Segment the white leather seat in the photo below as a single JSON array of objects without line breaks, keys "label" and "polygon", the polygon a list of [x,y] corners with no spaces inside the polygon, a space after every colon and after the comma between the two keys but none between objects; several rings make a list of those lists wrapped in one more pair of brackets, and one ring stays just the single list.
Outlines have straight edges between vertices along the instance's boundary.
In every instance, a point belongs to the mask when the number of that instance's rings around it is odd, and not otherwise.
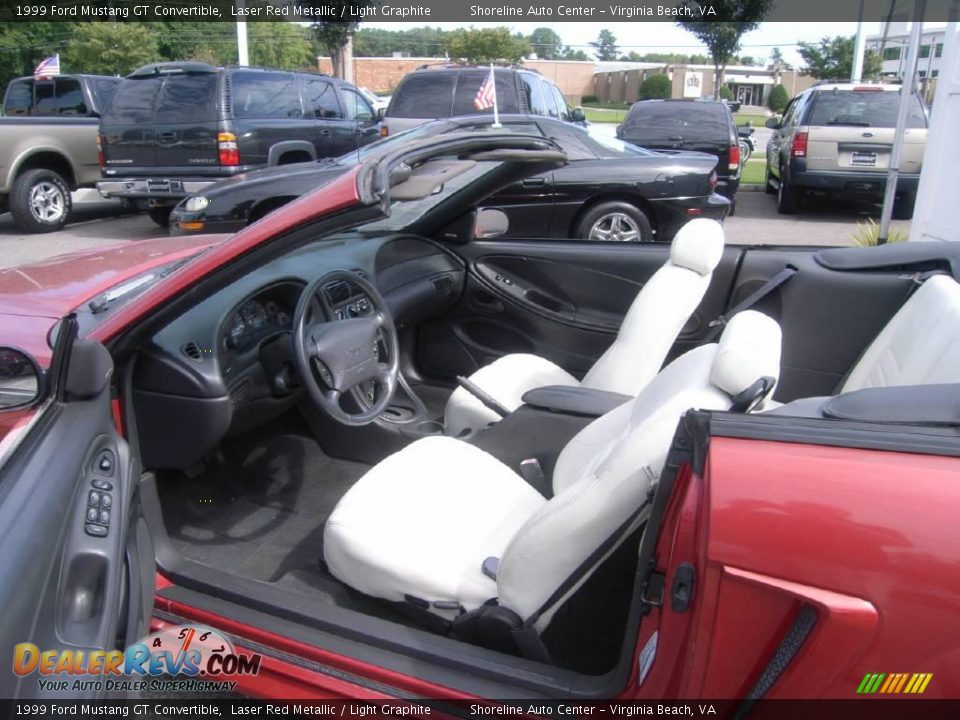
[{"label": "white leather seat", "polygon": [[866,388],[960,382],[960,284],[950,276],[936,275],[926,280],[912,295],[878,335],[860,358],[842,385],[840,392],[844,393]]},{"label": "white leather seat", "polygon": [[[628,310],[615,340],[583,378],[582,386],[634,396],[649,383],[659,370],[682,328],[701,301],[723,252],[724,238],[722,226],[714,220],[699,218],[686,223],[676,235],[671,245],[669,259],[642,288]],[[509,411],[520,407],[523,394],[532,389],[549,385],[577,385],[581,382],[551,361],[530,354],[509,354],[475,372],[468,379]],[[501,418],[465,389],[456,388],[447,402],[445,413],[447,435],[457,436],[469,429],[479,430]]]},{"label": "white leather seat", "polygon": [[[369,595],[392,601],[407,601],[449,621],[493,598],[538,631],[547,626],[556,608],[594,569],[587,560],[602,548],[608,552],[645,518],[644,503],[651,485],[658,479],[680,416],[689,408],[730,409],[733,399],[763,377],[778,377],[781,329],[772,319],[750,310],[731,319],[719,343],[692,349],[666,367],[636,398],[592,422],[562,449],[552,478],[554,496],[548,500],[531,488],[515,471],[467,442],[443,436],[419,440],[376,465],[345,494],[330,516],[324,529],[324,557],[330,572],[344,583]],[[481,570],[485,558],[500,558],[495,580]]]}]

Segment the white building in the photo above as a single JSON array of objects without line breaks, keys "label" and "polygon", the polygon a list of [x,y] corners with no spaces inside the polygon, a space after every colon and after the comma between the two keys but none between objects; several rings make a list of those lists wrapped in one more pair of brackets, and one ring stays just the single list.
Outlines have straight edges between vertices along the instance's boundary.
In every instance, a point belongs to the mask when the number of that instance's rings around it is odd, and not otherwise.
[{"label": "white building", "polygon": [[[886,38],[883,33],[866,37],[866,48],[882,54],[881,76],[887,79],[902,78],[906,65],[911,23],[899,22],[895,23],[891,22],[887,27]],[[921,43],[918,66],[918,76],[921,80],[937,78],[940,74],[946,28],[941,26],[924,29],[921,35]]]}]

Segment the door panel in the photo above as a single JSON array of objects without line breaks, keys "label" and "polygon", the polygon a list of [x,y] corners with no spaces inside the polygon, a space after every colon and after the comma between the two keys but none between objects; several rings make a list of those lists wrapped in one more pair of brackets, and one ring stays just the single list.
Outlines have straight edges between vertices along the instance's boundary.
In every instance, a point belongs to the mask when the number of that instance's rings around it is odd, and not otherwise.
[{"label": "door panel", "polygon": [[488,199],[484,206],[501,210],[508,215],[509,223],[509,234],[511,238],[519,239],[547,237],[550,229],[551,212],[555,199],[555,186],[552,172],[547,172],[524,179],[505,188]]},{"label": "door panel", "polygon": [[[88,398],[55,399],[0,475],[0,607],[5,608],[0,630],[0,655],[12,660],[16,644],[32,643],[40,650],[95,650],[122,649],[146,633],[152,611],[153,547],[140,512],[138,491],[139,465],[113,424],[109,382],[101,381],[104,387]],[[37,671],[21,677],[9,672],[0,674],[0,697],[44,697]],[[92,341],[83,341],[86,352],[70,356],[76,365],[89,362],[92,355],[100,355],[95,369],[110,366],[106,350]],[[94,694],[71,690],[71,697],[89,697]]]},{"label": "door panel", "polygon": [[[669,245],[627,245],[544,241],[488,240],[453,248],[465,261],[469,269],[465,290],[457,307],[444,318],[424,324],[420,332],[419,365],[426,373],[448,379],[460,374],[466,375],[506,353],[527,352],[543,356],[580,377],[610,345],[629,306],[646,281],[665,263],[669,256]],[[691,348],[706,335],[708,322],[720,314],[734,271],[738,249],[727,248],[704,300],[682,333],[672,356]]]}]

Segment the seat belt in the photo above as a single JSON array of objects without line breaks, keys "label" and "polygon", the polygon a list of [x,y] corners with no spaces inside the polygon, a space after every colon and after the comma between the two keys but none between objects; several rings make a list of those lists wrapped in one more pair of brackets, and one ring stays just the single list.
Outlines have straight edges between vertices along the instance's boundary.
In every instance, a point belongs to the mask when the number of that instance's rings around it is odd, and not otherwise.
[{"label": "seat belt", "polygon": [[787,282],[799,271],[795,268],[788,266],[766,282],[756,290],[738,303],[730,310],[709,323],[708,327],[711,328],[704,339],[703,344],[708,344],[712,342],[721,334],[729,319],[737,314],[750,308]]}]

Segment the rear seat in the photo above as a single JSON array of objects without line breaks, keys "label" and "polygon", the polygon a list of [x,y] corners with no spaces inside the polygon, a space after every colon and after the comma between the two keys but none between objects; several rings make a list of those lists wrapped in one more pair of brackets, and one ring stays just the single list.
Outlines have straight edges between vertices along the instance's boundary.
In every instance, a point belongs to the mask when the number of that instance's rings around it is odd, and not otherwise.
[{"label": "rear seat", "polygon": [[[960,383],[960,283],[947,275],[935,275],[926,280],[910,297],[876,337],[841,384],[836,395],[871,388]],[[771,414],[797,416],[819,416],[822,407],[831,397],[799,399],[784,405],[769,400],[764,407]]]},{"label": "rear seat", "polygon": [[947,275],[935,275],[926,280],[912,295],[888,323],[860,358],[839,389],[839,394],[866,388],[947,383],[960,383],[960,283]]}]

